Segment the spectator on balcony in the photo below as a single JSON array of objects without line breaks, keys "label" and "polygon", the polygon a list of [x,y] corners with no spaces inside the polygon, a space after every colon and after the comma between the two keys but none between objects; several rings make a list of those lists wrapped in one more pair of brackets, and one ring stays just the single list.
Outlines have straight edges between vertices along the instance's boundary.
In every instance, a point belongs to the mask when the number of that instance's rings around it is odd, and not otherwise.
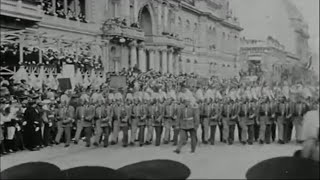
[{"label": "spectator on balcony", "polygon": [[61,1],[57,1],[56,6],[56,12],[58,16],[58,17],[62,18],[66,18],[66,12],[64,10],[63,2]]},{"label": "spectator on balcony", "polygon": [[86,17],[81,11],[78,16],[78,17],[80,21],[80,22],[87,23]]},{"label": "spectator on balcony", "polygon": [[76,21],[77,19],[74,12],[69,8],[68,9],[67,15],[68,19]]}]

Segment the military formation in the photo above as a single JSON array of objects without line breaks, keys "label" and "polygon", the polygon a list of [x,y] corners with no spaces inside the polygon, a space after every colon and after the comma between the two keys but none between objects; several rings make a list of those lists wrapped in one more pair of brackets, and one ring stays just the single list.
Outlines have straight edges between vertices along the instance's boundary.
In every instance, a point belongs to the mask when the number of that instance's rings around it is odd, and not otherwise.
[{"label": "military formation", "polygon": [[[192,98],[187,95],[181,96],[161,96],[157,93],[142,92],[132,93],[109,92],[105,93],[101,90],[86,90],[76,93],[68,90],[58,98],[54,98],[41,100],[40,96],[35,95],[19,102],[1,101],[2,106],[1,119],[1,154],[21,149],[38,150],[43,147],[55,144],[64,143],[65,147],[69,147],[72,141],[76,144],[83,139],[86,147],[94,146],[99,147],[120,144],[124,147],[131,146],[143,146],[152,144],[159,146],[171,143],[176,146],[175,153],[180,153],[183,146],[191,139],[191,152],[195,152],[198,143],[202,143],[206,145],[215,145],[218,140],[231,146],[237,138],[243,145],[251,145],[255,143],[264,144],[269,144],[275,141],[280,144],[290,143],[292,135],[297,143],[302,143],[302,136],[303,116],[309,111],[317,108],[319,100],[311,97],[306,98],[302,97],[288,98],[281,96],[273,99],[263,95],[257,99],[244,96],[236,99],[225,96],[218,98],[207,97],[200,99]],[[239,134],[235,134],[236,127]],[[292,134],[294,128],[296,134]],[[217,134],[218,129],[220,140]]]}]

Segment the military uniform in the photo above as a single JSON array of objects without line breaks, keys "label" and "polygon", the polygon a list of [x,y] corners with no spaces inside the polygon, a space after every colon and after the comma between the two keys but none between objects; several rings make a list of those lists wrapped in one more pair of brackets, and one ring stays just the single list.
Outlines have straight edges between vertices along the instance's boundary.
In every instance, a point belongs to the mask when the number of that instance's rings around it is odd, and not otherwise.
[{"label": "military uniform", "polygon": [[286,111],[285,109],[286,116],[284,126],[284,139],[285,143],[288,143],[291,139],[292,123],[294,111],[294,105],[291,101],[287,101],[286,104]]},{"label": "military uniform", "polygon": [[172,103],[165,105],[165,109],[164,126],[165,130],[164,137],[164,144],[168,144],[170,139],[170,133],[172,125],[172,123],[174,120],[174,115],[175,113],[174,104]]},{"label": "military uniform", "polygon": [[304,115],[307,111],[307,105],[301,102],[297,102],[294,107],[293,125],[294,125],[296,133],[295,136],[297,142],[300,143],[302,142],[302,135],[303,117]]},{"label": "military uniform", "polygon": [[154,127],[153,126],[154,116],[155,118],[154,113],[154,105],[151,103],[150,103],[147,108],[148,112],[147,120],[146,121],[147,131],[146,144],[151,144],[151,143],[153,136]]},{"label": "military uniform", "polygon": [[226,143],[229,139],[229,124],[232,114],[231,115],[232,108],[232,104],[230,103],[224,103],[223,106],[222,116],[223,132],[223,142]]},{"label": "military uniform", "polygon": [[153,125],[155,129],[156,136],[156,140],[155,145],[158,146],[160,145],[161,137],[163,129],[163,122],[164,110],[164,106],[162,104],[158,103],[153,106],[153,114],[154,116],[153,121]]},{"label": "military uniform", "polygon": [[85,114],[85,109],[84,105],[82,105],[77,107],[75,116],[76,120],[76,127],[75,140],[75,144],[77,144],[79,140],[83,129],[82,122],[84,118]]},{"label": "military uniform", "polygon": [[96,128],[95,141],[94,145],[98,146],[100,140],[102,135],[104,135],[104,139],[103,144],[104,142],[104,147],[106,147],[110,144],[109,143],[110,127],[112,118],[112,110],[111,106],[99,105],[100,106],[96,107],[95,114],[95,120]]},{"label": "military uniform", "polygon": [[205,145],[206,144],[208,143],[209,133],[209,123],[211,116],[212,106],[209,101],[205,101],[208,103],[202,103],[198,106],[200,106],[200,119],[202,130],[202,141]]},{"label": "military uniform", "polygon": [[221,116],[221,111],[220,107],[218,103],[213,103],[209,105],[206,108],[206,114],[208,114],[209,123],[210,129],[210,138],[209,140],[211,145],[214,145],[215,141],[216,128],[219,123]]},{"label": "military uniform", "polygon": [[139,131],[139,142],[140,146],[143,146],[145,137],[144,138],[145,134],[145,131],[146,123],[148,116],[149,112],[148,109],[148,105],[146,104],[141,104],[141,115],[138,123]]},{"label": "military uniform", "polygon": [[65,141],[66,147],[69,146],[71,139],[71,133],[72,121],[74,120],[75,114],[74,108],[72,106],[68,106],[66,107],[61,107],[59,110],[59,121],[61,121],[62,126],[63,130],[62,131],[58,131],[58,133],[55,140],[56,142],[60,142],[61,137],[64,131],[65,135]]},{"label": "military uniform", "polygon": [[259,134],[259,138],[260,144],[262,144],[266,141],[268,143],[270,143],[271,127],[271,120],[270,122],[271,112],[270,104],[269,102],[265,102],[261,104],[260,103],[259,110],[259,123],[260,127]]},{"label": "military uniform", "polygon": [[246,124],[248,131],[248,144],[251,145],[253,144],[254,138],[255,128],[254,130],[255,123],[255,119],[256,121],[258,110],[257,112],[258,107],[257,109],[256,103],[252,102],[249,102],[248,109],[248,117],[246,123]]},{"label": "military uniform", "polygon": [[182,108],[179,115],[180,116],[179,120],[180,120],[178,125],[180,129],[180,140],[177,148],[175,152],[179,154],[182,147],[186,142],[187,138],[188,134],[187,136],[188,131],[190,133],[191,141],[191,152],[194,152],[196,148],[197,140],[196,134],[196,130],[199,125],[199,119],[195,116],[197,116],[195,108],[193,108],[189,106],[186,106]]},{"label": "military uniform", "polygon": [[127,147],[128,143],[128,138],[129,122],[131,115],[131,108],[132,107],[121,104],[119,104],[114,107],[114,109],[113,128],[113,135],[112,144],[115,144],[117,141],[120,129],[121,130],[123,131],[123,135],[122,142],[124,147]]},{"label": "military uniform", "polygon": [[246,100],[245,102],[241,103],[240,107],[239,118],[239,124],[241,127],[241,141],[243,144],[247,144],[246,143],[248,139],[247,135],[248,131],[247,120],[248,122],[249,112],[249,105]]},{"label": "military uniform", "polygon": [[135,140],[138,129],[138,124],[140,120],[142,113],[141,115],[141,110],[142,108],[140,104],[138,103],[137,103],[133,105],[132,110],[132,114],[130,124],[131,128],[130,145],[134,145]]},{"label": "military uniform", "polygon": [[[240,107],[237,102],[233,102],[231,112],[231,116],[228,123],[229,127],[229,137],[228,142],[229,144],[233,144],[234,140],[235,133],[234,135],[234,133],[236,125],[238,122],[238,117],[240,108],[238,107]],[[240,137],[239,138],[240,140]]]},{"label": "military uniform", "polygon": [[278,140],[279,143],[282,144],[284,143],[284,127],[286,112],[286,104],[283,102],[279,102],[277,108],[277,116],[276,116],[277,118]]}]

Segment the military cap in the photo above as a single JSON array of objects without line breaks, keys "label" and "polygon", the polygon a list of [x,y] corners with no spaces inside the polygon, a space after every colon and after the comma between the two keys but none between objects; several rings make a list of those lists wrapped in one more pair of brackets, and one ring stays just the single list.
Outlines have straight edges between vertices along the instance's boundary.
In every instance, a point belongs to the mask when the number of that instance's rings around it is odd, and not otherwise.
[{"label": "military cap", "polygon": [[82,167],[78,167],[64,170],[64,171],[61,172],[64,174],[65,179],[87,179],[85,180],[94,179],[128,179],[128,176],[125,174],[116,170],[109,168],[105,167],[93,166],[84,166]]},{"label": "military cap", "polygon": [[7,169],[1,172],[1,179],[61,179],[63,178],[63,174],[60,169],[60,168],[52,164],[43,162],[29,162],[31,163],[26,163],[15,166]]},{"label": "military cap", "polygon": [[246,179],[319,179],[319,162],[308,159],[296,157],[279,157],[265,160],[255,165],[248,170],[246,174]]},{"label": "military cap", "polygon": [[144,161],[125,166],[117,170],[117,171],[128,175],[130,179],[186,179],[189,177],[190,173],[190,169],[185,165],[179,162],[170,160],[152,160],[148,161]]}]

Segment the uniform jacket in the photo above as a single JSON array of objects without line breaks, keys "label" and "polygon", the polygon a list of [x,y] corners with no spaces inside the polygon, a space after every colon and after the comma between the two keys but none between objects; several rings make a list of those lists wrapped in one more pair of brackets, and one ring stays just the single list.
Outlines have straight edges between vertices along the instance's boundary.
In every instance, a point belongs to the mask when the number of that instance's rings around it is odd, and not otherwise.
[{"label": "uniform jacket", "polygon": [[69,106],[67,107],[63,107],[59,109],[59,120],[63,121],[62,122],[63,127],[71,127],[72,123],[72,122],[75,118],[75,111],[73,106]]},{"label": "uniform jacket", "polygon": [[199,125],[199,121],[197,117],[196,117],[197,115],[195,111],[195,108],[189,107],[182,107],[179,116],[180,116],[178,125],[180,128],[181,129],[192,129]]}]

